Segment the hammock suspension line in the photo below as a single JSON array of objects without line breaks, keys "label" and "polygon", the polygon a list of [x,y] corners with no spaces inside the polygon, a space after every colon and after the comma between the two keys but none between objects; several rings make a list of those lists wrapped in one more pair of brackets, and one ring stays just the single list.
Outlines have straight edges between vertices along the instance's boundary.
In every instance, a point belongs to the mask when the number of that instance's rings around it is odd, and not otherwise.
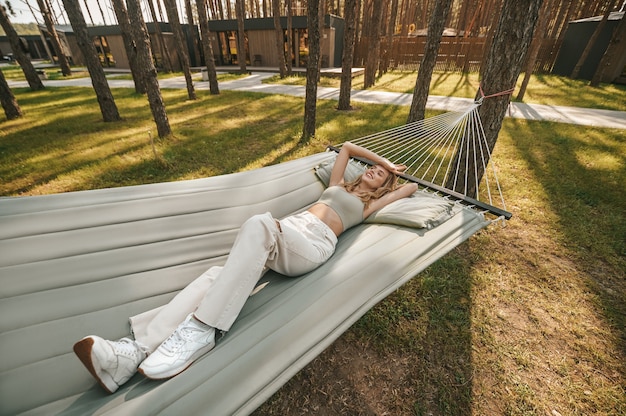
[{"label": "hammock suspension line", "polygon": [[[415,182],[433,191],[485,210],[499,217],[509,218],[513,215],[506,210],[506,206],[492,156],[478,111],[484,98],[510,94],[512,90],[485,96],[480,87],[481,97],[463,111],[451,111],[359,138],[352,141],[396,163],[406,164],[407,168],[401,177]],[[451,190],[447,183],[459,184],[459,180],[462,186],[457,185],[455,190]],[[338,152],[337,147],[330,148]],[[365,159],[360,161],[369,164]],[[465,157],[462,161],[458,157]]]}]

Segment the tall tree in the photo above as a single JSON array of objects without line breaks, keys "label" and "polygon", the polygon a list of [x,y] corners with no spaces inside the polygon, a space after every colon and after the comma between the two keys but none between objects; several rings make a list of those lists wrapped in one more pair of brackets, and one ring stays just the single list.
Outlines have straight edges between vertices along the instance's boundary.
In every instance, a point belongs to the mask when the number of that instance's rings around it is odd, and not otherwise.
[{"label": "tall tree", "polygon": [[139,0],[127,0],[128,14],[130,21],[135,23],[131,26],[132,32],[132,36],[137,49],[137,58],[138,68],[142,69],[139,75],[143,77],[143,82],[146,87],[147,96],[153,117],[157,126],[158,135],[162,138],[171,135],[171,129],[160,90],[157,77],[157,71],[154,65],[149,35],[141,11]]},{"label": "tall tree", "polygon": [[[233,12],[232,7],[231,1],[227,1],[226,4],[226,18],[230,20],[232,19]],[[220,3],[221,5],[221,2]]]},{"label": "tall tree", "polygon": [[538,20],[537,27],[530,46],[524,72],[525,72],[524,77],[517,96],[517,101],[522,101],[535,66],[540,48],[543,41],[548,21],[550,17],[549,12],[552,6],[553,0],[544,0],[545,2],[542,6]]},{"label": "tall tree", "polygon": [[[591,86],[596,87],[602,82],[605,69],[613,64],[616,60],[620,59],[620,48],[626,40],[626,15],[620,21],[617,27],[615,28],[608,46],[600,61],[592,78],[590,84]],[[609,80],[610,83],[613,80]]]},{"label": "tall tree", "polygon": [[483,8],[484,12],[480,16],[479,28],[486,27],[487,31],[485,38],[484,51],[483,58],[481,62],[481,66],[484,66],[488,50],[490,50],[493,39],[500,15],[497,11],[502,9],[502,2],[507,0],[484,0],[486,3]]},{"label": "tall tree", "polygon": [[3,73],[0,68],[0,101],[4,111],[7,119],[10,120],[16,119],[22,117],[23,115],[22,111],[12,91],[9,86]]},{"label": "tall tree", "polygon": [[70,76],[72,72],[70,67],[69,60],[63,49],[53,21],[51,12],[46,1],[44,0],[37,0],[38,5],[51,40],[53,48],[55,52],[63,76]]},{"label": "tall tree", "polygon": [[244,0],[235,0],[236,14],[237,21],[238,25],[237,38],[237,58],[240,69],[240,71],[242,74],[246,72],[246,61],[245,38],[245,26],[244,22],[245,16],[245,5]]},{"label": "tall tree", "polygon": [[437,58],[441,40],[446,22],[451,8],[452,0],[437,0],[434,5],[430,17],[424,54],[420,64],[413,95],[412,102],[407,122],[410,123],[424,118],[426,105],[429,93],[430,84]]},{"label": "tall tree", "polygon": [[287,0],[287,51],[288,49],[287,58],[287,63],[286,61],[287,69],[287,74],[290,75],[292,74],[292,68],[293,40],[292,42],[293,36],[293,22],[292,24],[293,19],[292,0]]},{"label": "tall tree", "polygon": [[348,110],[352,109],[351,103],[352,71],[356,38],[357,0],[345,0],[344,7],[344,11],[345,29],[343,43],[342,66],[342,72],[340,86],[340,92],[338,102],[338,110]]},{"label": "tall tree", "polygon": [[[479,114],[483,125],[485,136],[490,153],[494,147],[511,97],[510,94],[501,94],[514,88],[522,68],[526,54],[532,40],[535,27],[543,0],[527,0],[523,1],[504,1],[496,29],[485,60],[480,71],[481,83],[485,96],[493,96],[484,100],[479,110]],[[459,181],[455,183],[454,174],[449,178],[446,184],[447,188],[463,192],[460,177],[467,176],[469,185],[467,195],[476,195],[477,190],[475,184],[479,182],[484,173],[484,165],[474,166],[474,159],[466,157],[474,151],[470,144],[469,148],[464,146],[456,156],[455,166],[460,166]],[[469,160],[469,166],[465,165],[465,160]]]},{"label": "tall tree", "polygon": [[8,16],[7,12],[4,6],[0,4],[0,24],[9,40],[15,58],[22,69],[22,70],[31,90],[37,90],[44,89],[44,86],[26,52],[23,48],[22,43]]},{"label": "tall tree", "polygon": [[185,9],[187,17],[187,22],[190,32],[191,41],[193,45],[193,55],[194,59],[190,61],[195,61],[195,62],[199,61],[200,52],[198,42],[199,35],[197,31],[197,26],[194,21],[194,16],[193,9],[191,4],[191,0],[185,0]]},{"label": "tall tree", "polygon": [[572,20],[575,15],[576,9],[579,4],[579,2],[575,0],[569,0],[569,2],[565,1],[562,4],[557,19],[557,24],[555,24],[555,28],[557,37],[556,41],[553,46],[552,54],[557,55],[560,48],[563,42],[568,24]]},{"label": "tall tree", "polygon": [[121,118],[109,86],[96,49],[92,38],[89,34],[87,28],[78,0],[63,0],[64,6],[76,37],[76,40],[85,60],[87,67],[102,115],[105,122],[119,121]]},{"label": "tall tree", "polygon": [[[111,62],[109,58],[109,55],[104,51],[105,40],[104,36],[98,36],[99,41],[102,48],[102,56],[105,63],[107,67],[111,66]],[[83,0],[84,6],[91,23],[92,27],[95,23],[93,16],[91,12],[90,5],[87,0]],[[100,7],[99,3],[98,5],[97,3],[98,7]],[[84,15],[83,18],[84,20]],[[106,21],[105,24],[106,26]]]},{"label": "tall tree", "polygon": [[153,0],[147,0],[148,5],[150,10],[152,20],[155,30],[157,38],[159,42],[159,47],[161,56],[162,68],[167,74],[173,71],[173,67],[170,56],[169,49],[164,39],[160,24],[160,21],[157,17],[156,11],[154,5]]},{"label": "tall tree", "polygon": [[580,70],[584,64],[588,56],[595,44],[597,39],[602,32],[614,7],[616,0],[608,0],[606,9],[602,17],[600,23],[596,27],[594,31],[588,41],[582,53],[572,71],[570,77],[573,79],[577,79],[579,75]]},{"label": "tall tree", "polygon": [[209,25],[205,0],[196,0],[196,4],[198,15],[202,40],[203,50],[209,81],[210,91],[211,94],[219,94],[219,89],[215,64],[211,40],[210,39]]},{"label": "tall tree", "polygon": [[195,89],[194,88],[190,70],[190,63],[188,49],[186,46],[185,37],[183,33],[175,0],[164,0],[164,3],[177,47],[177,51],[182,67],[186,84],[189,100],[195,100],[196,98]]},{"label": "tall tree", "polygon": [[381,63],[381,74],[387,73],[389,69],[391,58],[393,43],[394,34],[395,32],[398,8],[398,0],[392,0],[389,9],[390,14],[388,20],[387,18],[386,27],[387,29],[386,34],[385,51],[383,55],[383,59]]},{"label": "tall tree", "polygon": [[144,80],[140,73],[141,69],[138,67],[137,52],[136,44],[132,36],[132,28],[124,0],[112,0],[113,8],[122,32],[122,39],[129,62],[131,73],[135,86],[135,90],[138,94],[142,94],[146,93],[146,89]]},{"label": "tall tree", "polygon": [[370,17],[371,21],[371,24],[369,28],[369,37],[372,44],[366,59],[364,78],[364,88],[369,88],[375,84],[376,74],[379,65],[380,57],[381,31],[382,17],[382,0],[373,0]]},{"label": "tall tree", "polygon": [[278,64],[280,77],[281,79],[285,77],[287,72],[285,56],[284,37],[284,32],[281,25],[280,16],[280,0],[272,0],[272,9],[275,32],[276,46],[277,50]]},{"label": "tall tree", "polygon": [[309,54],[307,60],[307,65],[305,95],[304,122],[303,133],[300,141],[305,144],[315,135],[316,113],[317,91],[317,85],[318,75],[320,71],[319,67],[320,55],[320,39],[319,10],[320,0],[308,0],[307,5],[307,27],[309,43]]}]

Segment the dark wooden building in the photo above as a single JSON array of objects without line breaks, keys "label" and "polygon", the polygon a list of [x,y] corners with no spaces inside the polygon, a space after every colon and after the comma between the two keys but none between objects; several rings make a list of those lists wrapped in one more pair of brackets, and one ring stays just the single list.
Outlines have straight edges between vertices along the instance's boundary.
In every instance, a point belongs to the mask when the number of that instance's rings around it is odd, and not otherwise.
[{"label": "dark wooden building", "polygon": [[[589,40],[603,17],[597,16],[569,22],[565,35],[553,68],[552,73],[567,76],[571,74]],[[602,31],[599,35],[585,62],[580,69],[579,78],[591,80],[600,61],[611,39],[613,32],[624,16],[624,12],[612,12]],[[613,82],[626,83],[626,42],[620,42],[621,50],[616,60],[609,67],[604,70],[602,82],[613,83]]]},{"label": "dark wooden building", "polygon": [[[278,67],[278,59],[273,18],[245,19],[245,58],[248,66],[257,67]],[[103,66],[128,69],[129,63],[123,43],[120,26],[115,25],[109,26],[91,26],[87,29],[92,36]],[[238,67],[240,55],[237,50],[237,20],[222,20],[210,22],[211,39],[216,65]],[[343,47],[344,20],[335,16],[326,15],[321,35],[322,67],[340,67]],[[157,68],[163,67],[163,59],[169,59],[174,70],[181,70],[174,39],[169,23],[150,23],[146,24],[151,38],[153,51]],[[287,36],[291,36],[292,40],[291,58],[293,67],[305,67],[308,56],[307,16],[294,16],[292,20],[292,32],[287,34],[287,17],[281,18],[284,35],[284,46],[286,53],[288,47]],[[71,25],[60,25],[55,27],[66,54],[73,65],[85,65],[84,59],[78,47]],[[191,65],[197,67],[205,65],[198,28],[190,25],[182,25],[187,42]],[[31,59],[52,59],[54,52],[46,27],[40,25],[41,37],[30,36]],[[0,38],[0,49],[10,51],[10,46]],[[157,28],[162,34],[163,43],[161,43]]]}]

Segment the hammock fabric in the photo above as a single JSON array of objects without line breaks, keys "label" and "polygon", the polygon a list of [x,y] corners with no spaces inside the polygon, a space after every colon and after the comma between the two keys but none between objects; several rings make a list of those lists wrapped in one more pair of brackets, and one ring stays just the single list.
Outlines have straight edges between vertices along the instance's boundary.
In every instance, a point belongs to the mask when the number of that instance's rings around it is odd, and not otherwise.
[{"label": "hammock fabric", "polygon": [[72,343],[86,335],[94,333],[110,340],[129,335],[128,317],[167,303],[172,297],[210,267],[223,264],[240,225],[252,215],[269,211],[279,218],[301,210],[316,201],[324,189],[313,168],[332,159],[334,154],[327,152],[256,170],[197,180],[31,197],[0,198],[0,413],[41,415],[128,414],[197,414],[209,409],[212,415],[249,414],[336,339],[374,305],[490,222],[482,212],[456,204],[452,218],[430,230],[390,225],[362,224],[343,233],[334,256],[317,270],[298,278],[289,278],[270,272],[260,282],[270,282],[249,299],[232,329],[218,342],[217,347],[180,375],[164,382],[149,381],[138,374],[111,396],[103,392],[73,354]]}]

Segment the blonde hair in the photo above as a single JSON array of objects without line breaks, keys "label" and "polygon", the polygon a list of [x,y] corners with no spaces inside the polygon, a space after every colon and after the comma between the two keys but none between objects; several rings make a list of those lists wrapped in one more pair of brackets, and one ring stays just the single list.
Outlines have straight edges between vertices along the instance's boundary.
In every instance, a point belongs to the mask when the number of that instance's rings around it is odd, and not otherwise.
[{"label": "blonde hair", "polygon": [[348,192],[353,193],[362,200],[366,208],[372,200],[376,200],[393,191],[398,187],[398,177],[394,174],[390,172],[385,168],[389,173],[389,174],[381,186],[372,191],[360,192],[355,192],[362,180],[362,175],[350,182],[344,183],[343,186]]}]

